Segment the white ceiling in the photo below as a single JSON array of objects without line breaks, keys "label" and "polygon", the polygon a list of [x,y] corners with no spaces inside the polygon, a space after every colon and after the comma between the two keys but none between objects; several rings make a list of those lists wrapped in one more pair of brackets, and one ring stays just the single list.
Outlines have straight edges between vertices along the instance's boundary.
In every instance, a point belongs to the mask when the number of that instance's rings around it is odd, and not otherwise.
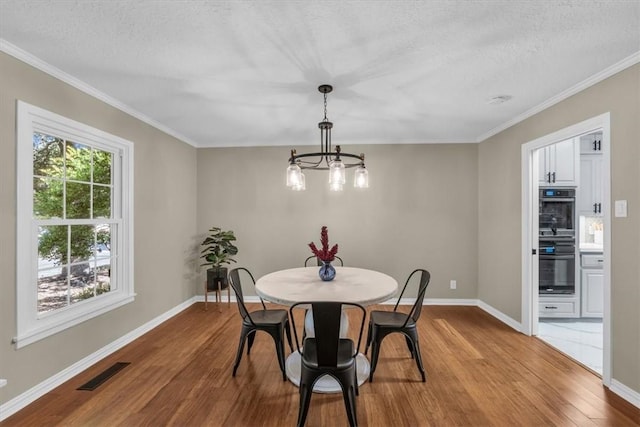
[{"label": "white ceiling", "polygon": [[[575,0],[291,1],[0,0],[0,48],[48,71],[197,147],[319,144],[318,122],[323,118],[323,99],[316,86],[325,83],[335,86],[328,98],[328,118],[334,122],[333,144],[465,142],[478,142],[515,122],[609,74],[640,60],[640,0]],[[500,95],[513,96],[509,102],[493,105],[487,100]]]}]

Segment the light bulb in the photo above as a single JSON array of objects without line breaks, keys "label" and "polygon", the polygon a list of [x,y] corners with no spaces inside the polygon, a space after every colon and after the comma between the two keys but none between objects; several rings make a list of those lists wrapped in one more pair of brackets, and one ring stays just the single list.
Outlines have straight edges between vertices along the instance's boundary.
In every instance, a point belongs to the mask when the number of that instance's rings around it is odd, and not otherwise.
[{"label": "light bulb", "polygon": [[338,192],[343,190],[343,186],[341,183],[337,182],[333,182],[331,183],[330,184],[330,191],[334,191]]},{"label": "light bulb", "polygon": [[368,188],[369,186],[368,171],[362,163],[355,171],[354,178],[354,188]]},{"label": "light bulb", "polygon": [[296,163],[292,163],[287,167],[286,178],[286,183],[287,187],[292,187],[300,185],[301,178],[300,178],[302,174],[301,169]]},{"label": "light bulb", "polygon": [[292,190],[297,191],[302,191],[306,189],[305,176],[301,171],[298,176],[298,183],[292,186]]},{"label": "light bulb", "polygon": [[345,173],[345,167],[343,163],[339,158],[330,162],[329,167],[329,183],[332,184],[336,183],[341,185],[345,184],[346,180]]}]

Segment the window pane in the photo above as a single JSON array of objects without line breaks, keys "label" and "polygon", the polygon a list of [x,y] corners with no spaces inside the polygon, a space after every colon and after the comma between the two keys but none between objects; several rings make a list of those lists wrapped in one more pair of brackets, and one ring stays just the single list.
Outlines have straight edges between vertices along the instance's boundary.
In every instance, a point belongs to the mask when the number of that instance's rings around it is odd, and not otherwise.
[{"label": "window pane", "polygon": [[67,297],[68,293],[67,278],[66,272],[63,272],[59,269],[52,269],[39,272],[38,277],[38,313],[42,313],[58,309],[67,306]]},{"label": "window pane", "polygon": [[96,149],[93,149],[93,182],[103,184],[111,184],[111,177],[112,153]]},{"label": "window pane", "polygon": [[63,178],[63,163],[62,152],[64,145],[64,141],[59,138],[35,132],[33,135],[33,174],[37,175]]},{"label": "window pane", "polygon": [[58,226],[43,226],[39,227],[38,236],[38,258],[39,269],[51,266],[61,266],[67,263],[68,234],[68,228],[65,224]]},{"label": "window pane", "polygon": [[91,182],[91,148],[87,146],[73,142],[67,141],[65,154],[66,158],[66,179],[82,181],[87,182]]},{"label": "window pane", "polygon": [[74,263],[81,261],[86,261],[93,257],[93,248],[95,244],[94,227],[90,225],[70,225],[71,233],[71,258],[69,262]]},{"label": "window pane", "polygon": [[93,218],[111,218],[111,187],[103,186],[94,186],[93,189]]},{"label": "window pane", "polygon": [[72,273],[70,279],[71,288],[70,297],[70,301],[72,304],[95,296],[95,278],[89,267],[89,263],[85,263],[78,265],[72,265],[71,269]]},{"label": "window pane", "polygon": [[63,218],[63,193],[62,191],[63,185],[61,180],[56,179],[34,178],[34,189],[33,212],[34,217],[42,219],[57,218]]},{"label": "window pane", "polygon": [[90,218],[91,185],[83,183],[67,182],[66,185],[66,218],[71,219],[86,219]]},{"label": "window pane", "polygon": [[104,260],[98,260],[97,277],[97,295],[111,291],[111,264],[109,259]]}]

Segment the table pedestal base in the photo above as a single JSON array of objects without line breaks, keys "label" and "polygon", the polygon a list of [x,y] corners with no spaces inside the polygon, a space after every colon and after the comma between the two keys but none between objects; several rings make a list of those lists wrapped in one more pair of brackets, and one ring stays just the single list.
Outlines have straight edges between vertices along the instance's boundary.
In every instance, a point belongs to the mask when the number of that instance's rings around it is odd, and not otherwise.
[{"label": "table pedestal base", "polygon": [[[287,359],[285,365],[285,369],[288,379],[294,384],[299,387],[300,383],[301,369],[301,355],[295,350]],[[313,388],[313,392],[322,393],[343,393],[339,383],[332,377],[328,375],[324,375],[317,380]],[[360,353],[356,357],[357,374],[358,384],[360,387],[367,379],[370,372],[370,364],[366,356]]]}]

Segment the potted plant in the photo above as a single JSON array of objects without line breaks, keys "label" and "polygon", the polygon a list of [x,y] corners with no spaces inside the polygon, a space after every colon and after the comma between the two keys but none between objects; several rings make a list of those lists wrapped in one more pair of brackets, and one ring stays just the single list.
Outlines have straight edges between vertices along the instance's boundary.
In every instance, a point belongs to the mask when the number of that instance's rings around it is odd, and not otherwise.
[{"label": "potted plant", "polygon": [[238,253],[238,248],[232,243],[237,240],[233,231],[224,231],[218,227],[214,227],[209,230],[209,234],[201,244],[203,247],[200,257],[207,261],[200,265],[210,267],[207,271],[207,290],[212,291],[218,289],[219,284],[221,289],[225,289],[228,285],[227,280],[227,268],[221,266],[236,261],[231,257]]}]

